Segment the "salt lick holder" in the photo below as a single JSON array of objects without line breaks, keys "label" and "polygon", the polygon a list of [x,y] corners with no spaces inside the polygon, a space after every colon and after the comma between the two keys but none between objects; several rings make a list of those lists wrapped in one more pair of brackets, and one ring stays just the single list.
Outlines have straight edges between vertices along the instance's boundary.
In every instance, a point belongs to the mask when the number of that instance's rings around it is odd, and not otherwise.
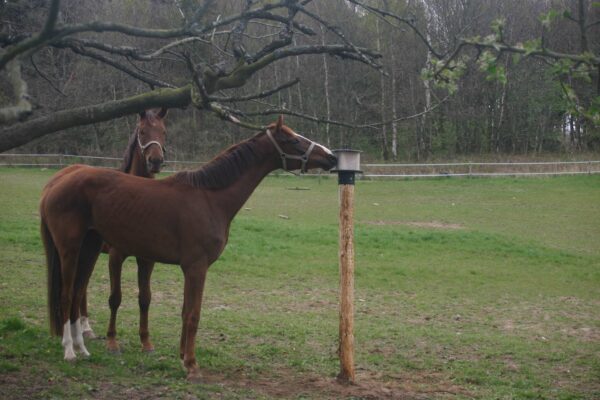
[{"label": "salt lick holder", "polygon": [[354,204],[354,193],[355,173],[360,172],[360,151],[347,149],[333,150],[338,159],[337,166],[333,171],[338,173],[340,211],[339,216],[339,257],[340,279],[340,302],[339,343],[340,371],[337,378],[340,383],[354,383],[355,379],[354,358],[354,336],[353,332],[354,322],[354,232],[353,220]]}]

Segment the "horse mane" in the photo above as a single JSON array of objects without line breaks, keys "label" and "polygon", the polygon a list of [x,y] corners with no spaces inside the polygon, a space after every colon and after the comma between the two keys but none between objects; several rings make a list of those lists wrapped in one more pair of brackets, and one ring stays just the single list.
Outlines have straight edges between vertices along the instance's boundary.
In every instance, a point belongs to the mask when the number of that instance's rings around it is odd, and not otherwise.
[{"label": "horse mane", "polygon": [[129,173],[131,169],[135,152],[137,141],[138,128],[137,126],[132,135],[130,136],[128,144],[124,153],[123,160],[120,168],[118,169],[122,172]]},{"label": "horse mane", "polygon": [[256,139],[262,132],[250,138],[230,147],[219,154],[208,163],[197,170],[185,171],[179,172],[172,176],[173,180],[189,185],[196,188],[215,189],[221,189],[227,187],[233,183],[250,167],[256,164],[259,157],[259,150],[256,144]]}]

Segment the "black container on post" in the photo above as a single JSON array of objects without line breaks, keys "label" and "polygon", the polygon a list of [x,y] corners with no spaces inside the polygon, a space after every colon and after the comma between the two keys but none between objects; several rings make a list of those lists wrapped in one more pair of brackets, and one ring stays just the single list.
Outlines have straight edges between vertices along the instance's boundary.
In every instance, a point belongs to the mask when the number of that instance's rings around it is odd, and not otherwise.
[{"label": "black container on post", "polygon": [[362,172],[360,169],[360,155],[361,151],[349,149],[337,149],[333,151],[338,159],[337,165],[333,171],[338,173],[338,184],[345,184],[354,185],[355,181],[355,174]]}]

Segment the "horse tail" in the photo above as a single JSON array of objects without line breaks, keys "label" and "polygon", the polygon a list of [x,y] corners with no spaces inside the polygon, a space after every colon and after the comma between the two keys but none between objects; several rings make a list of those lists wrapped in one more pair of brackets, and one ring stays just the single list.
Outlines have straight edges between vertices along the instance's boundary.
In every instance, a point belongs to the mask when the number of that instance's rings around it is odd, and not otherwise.
[{"label": "horse tail", "polygon": [[54,335],[61,336],[63,332],[61,301],[62,278],[60,258],[50,232],[46,223],[42,217],[41,228],[41,236],[44,244],[46,256],[47,266],[48,305],[50,332]]}]

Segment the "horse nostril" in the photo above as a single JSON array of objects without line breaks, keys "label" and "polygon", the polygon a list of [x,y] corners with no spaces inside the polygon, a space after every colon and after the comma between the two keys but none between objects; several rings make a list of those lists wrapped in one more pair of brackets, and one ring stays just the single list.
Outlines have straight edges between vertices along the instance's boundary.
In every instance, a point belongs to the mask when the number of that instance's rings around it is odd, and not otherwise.
[{"label": "horse nostril", "polygon": [[156,171],[160,170],[160,168],[162,165],[164,160],[160,158],[152,158],[148,159],[148,166],[150,170]]}]

